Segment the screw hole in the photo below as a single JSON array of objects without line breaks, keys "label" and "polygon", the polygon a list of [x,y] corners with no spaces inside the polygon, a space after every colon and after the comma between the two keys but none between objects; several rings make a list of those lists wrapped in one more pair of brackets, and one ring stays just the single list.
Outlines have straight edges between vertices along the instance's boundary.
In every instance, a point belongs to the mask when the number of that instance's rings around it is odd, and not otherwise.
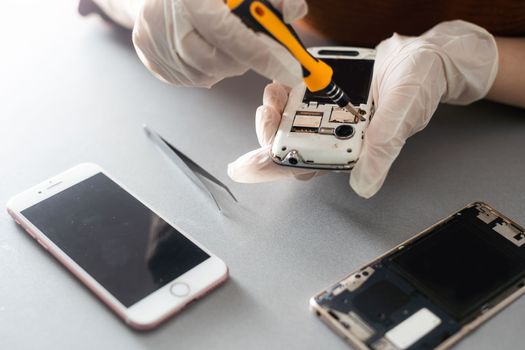
[{"label": "screw hole", "polygon": [[287,149],[287,147],[282,147],[282,151],[286,151]]}]

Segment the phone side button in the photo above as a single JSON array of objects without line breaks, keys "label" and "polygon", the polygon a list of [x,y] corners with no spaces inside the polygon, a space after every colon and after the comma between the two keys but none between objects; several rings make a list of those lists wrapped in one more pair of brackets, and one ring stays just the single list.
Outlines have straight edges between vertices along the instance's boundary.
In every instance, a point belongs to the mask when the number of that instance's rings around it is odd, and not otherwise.
[{"label": "phone side button", "polygon": [[46,250],[49,248],[41,241],[37,239],[36,239],[39,244]]},{"label": "phone side button", "polygon": [[36,236],[27,228],[23,226],[22,226],[27,233],[34,239],[36,239]]}]

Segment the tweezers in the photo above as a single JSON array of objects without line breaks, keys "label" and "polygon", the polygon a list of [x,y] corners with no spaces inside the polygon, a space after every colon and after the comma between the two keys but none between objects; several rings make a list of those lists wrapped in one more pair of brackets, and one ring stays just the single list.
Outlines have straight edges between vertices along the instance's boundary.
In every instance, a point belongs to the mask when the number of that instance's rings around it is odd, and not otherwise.
[{"label": "tweezers", "polygon": [[[231,196],[236,203],[238,201],[229,188],[223,183],[171,144],[158,133],[145,125],[143,127],[146,134],[155,144],[163,154],[164,154],[177,166],[183,171],[188,178],[189,178],[210,197],[217,207],[219,211],[222,211],[221,207],[212,190],[212,183],[221,188]],[[203,178],[208,180],[203,182]]]}]

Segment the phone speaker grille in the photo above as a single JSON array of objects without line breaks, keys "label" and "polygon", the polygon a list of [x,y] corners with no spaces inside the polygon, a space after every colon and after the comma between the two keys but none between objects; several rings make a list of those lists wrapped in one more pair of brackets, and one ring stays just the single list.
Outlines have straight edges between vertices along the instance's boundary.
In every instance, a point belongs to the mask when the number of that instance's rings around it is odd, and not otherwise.
[{"label": "phone speaker grille", "polygon": [[53,184],[50,186],[45,189],[48,190],[52,188],[61,184],[63,182],[61,181],[59,182],[58,182],[54,184]]}]

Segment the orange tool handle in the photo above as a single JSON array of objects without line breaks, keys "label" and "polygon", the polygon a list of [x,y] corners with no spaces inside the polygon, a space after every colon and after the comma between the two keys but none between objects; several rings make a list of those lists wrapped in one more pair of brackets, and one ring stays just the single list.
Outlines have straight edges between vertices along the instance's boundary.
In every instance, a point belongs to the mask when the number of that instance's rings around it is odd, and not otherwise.
[{"label": "orange tool handle", "polygon": [[315,92],[321,91],[327,89],[332,81],[333,71],[331,67],[324,62],[314,57],[309,53],[301,42],[298,36],[292,27],[284,22],[282,15],[266,0],[227,0],[227,4],[231,11],[243,20],[246,25],[255,31],[264,33],[271,37],[285,47],[297,60],[301,64],[303,71],[304,81],[310,91]]}]

